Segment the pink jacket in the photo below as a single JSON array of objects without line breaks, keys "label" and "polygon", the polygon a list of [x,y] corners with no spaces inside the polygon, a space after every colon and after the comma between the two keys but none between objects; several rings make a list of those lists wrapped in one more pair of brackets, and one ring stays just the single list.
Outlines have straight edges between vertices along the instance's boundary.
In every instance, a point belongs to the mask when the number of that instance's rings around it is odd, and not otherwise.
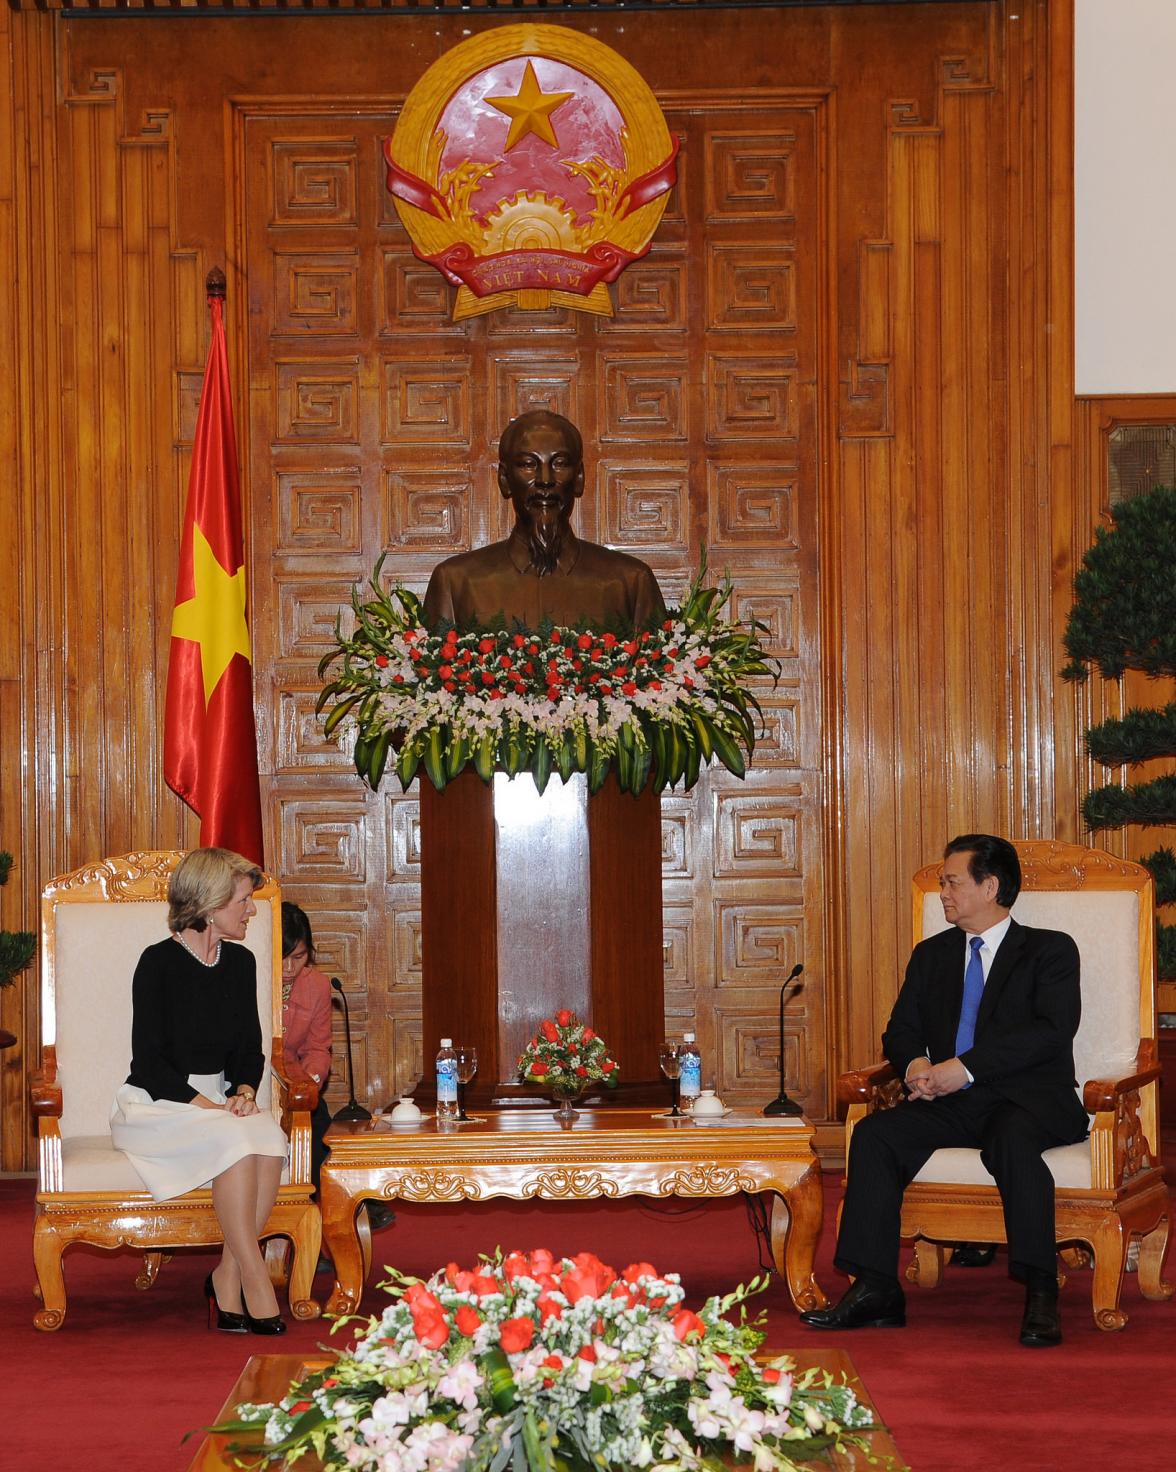
[{"label": "pink jacket", "polygon": [[316,1077],[320,1084],[330,1071],[332,1055],[331,1026],[331,988],[326,974],[307,966],[295,980],[290,996],[283,1007],[284,1058],[290,1077]]}]

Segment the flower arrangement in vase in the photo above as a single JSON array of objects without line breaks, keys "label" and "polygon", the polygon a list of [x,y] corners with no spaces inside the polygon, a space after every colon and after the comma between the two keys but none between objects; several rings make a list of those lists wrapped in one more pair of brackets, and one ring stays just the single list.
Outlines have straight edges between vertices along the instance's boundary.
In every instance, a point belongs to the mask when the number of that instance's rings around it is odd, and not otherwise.
[{"label": "flower arrangement in vase", "polygon": [[615,1089],[619,1076],[619,1065],[609,1054],[606,1044],[589,1026],[583,1025],[573,1011],[561,1009],[551,1018],[544,1019],[518,1059],[518,1072],[524,1082],[536,1083],[549,1089],[560,1104],[556,1117],[568,1122],[576,1115],[571,1105],[590,1085],[598,1084]]}]

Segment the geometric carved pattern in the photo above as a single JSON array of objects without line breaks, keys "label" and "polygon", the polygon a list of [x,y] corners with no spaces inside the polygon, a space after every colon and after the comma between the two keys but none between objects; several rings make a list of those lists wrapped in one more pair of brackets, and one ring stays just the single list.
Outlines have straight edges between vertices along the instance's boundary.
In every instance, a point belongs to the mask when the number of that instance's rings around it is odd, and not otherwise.
[{"label": "geometric carved pattern", "polygon": [[598,498],[601,518],[600,537],[608,544],[622,548],[651,548],[684,556],[688,551],[690,466],[685,463],[661,463],[654,467],[609,464],[602,461],[597,468],[604,495]]},{"label": "geometric carved pattern", "polygon": [[364,811],[352,800],[278,800],[281,871],[287,874],[297,874],[301,881],[318,883],[363,882],[366,852]]},{"label": "geometric carved pattern", "polygon": [[544,410],[564,416],[579,424],[581,417],[577,388],[581,367],[575,357],[547,359],[537,354],[529,354],[524,358],[504,357],[490,360],[493,376],[494,424],[504,426],[519,414],[534,410]]},{"label": "geometric carved pattern", "polygon": [[[718,1069],[720,1090],[739,1089],[767,1097],[778,1089],[779,1051],[778,1012],[750,1003],[747,1008],[720,1006],[715,1008],[716,1034],[721,1040]],[[810,1050],[806,1044],[804,998],[801,994],[785,1008],[784,1075],[788,1092],[802,1099],[812,1088],[809,1065]]]},{"label": "geometric carved pattern", "polygon": [[717,900],[714,905],[717,974],[719,985],[778,985],[803,953],[804,912],[794,908],[745,900]]},{"label": "geometric carved pattern", "polygon": [[710,327],[721,330],[796,329],[796,283],[793,250],[763,245],[732,245],[715,243],[708,248],[707,273],[708,317]]},{"label": "geometric carved pattern", "polygon": [[320,657],[333,646],[335,628],[341,609],[347,609],[342,621],[343,632],[349,633],[355,622],[350,612],[350,583],[331,580],[311,581],[278,579],[276,583],[278,624],[277,633],[277,653],[281,659],[307,659]]},{"label": "geometric carved pattern", "polygon": [[355,442],[358,433],[359,374],[358,361],[275,361],[278,441],[289,443],[312,441]]},{"label": "geometric carved pattern", "polygon": [[486,332],[489,339],[508,338],[514,339],[554,335],[576,337],[581,316],[569,308],[555,307],[532,311],[507,306],[480,320],[486,324]]},{"label": "geometric carved pattern", "polygon": [[663,878],[689,878],[693,872],[692,841],[694,802],[689,798],[675,798],[663,793],[661,805],[661,870]]},{"label": "geometric carved pattern", "polygon": [[654,440],[683,439],[687,437],[687,417],[689,366],[687,359],[649,357],[611,358],[601,355],[600,384],[601,439]]},{"label": "geometric carved pattern", "polygon": [[761,438],[796,437],[798,432],[795,398],[797,374],[794,355],[739,356],[723,354],[710,356],[708,368],[708,433],[716,437]]},{"label": "geometric carved pattern", "polygon": [[388,838],[388,862],[387,879],[391,882],[407,879],[419,884],[420,876],[420,814],[419,801],[415,794],[411,795],[389,796],[385,804]]},{"label": "geometric carved pattern", "polygon": [[454,331],[450,308],[452,289],[436,269],[417,260],[408,249],[385,249],[383,256],[383,296],[380,335],[392,335],[404,332],[433,333]]},{"label": "geometric carved pattern", "polygon": [[274,270],[273,333],[315,334],[354,334],[356,330],[356,280],[359,264],[355,255],[309,255],[275,252],[273,258]]},{"label": "geometric carved pattern", "polygon": [[765,875],[797,878],[801,873],[801,813],[795,803],[801,796],[801,789],[793,786],[777,796],[743,791],[714,793],[714,872],[717,878],[730,878],[742,875]]},{"label": "geometric carved pattern", "polygon": [[346,773],[353,770],[353,762],[335,739],[324,735],[322,722],[314,710],[319,687],[308,689],[278,689],[276,773],[291,774],[311,769],[320,773],[331,772]]},{"label": "geometric carved pattern", "polygon": [[463,357],[447,360],[420,360],[398,357],[384,360],[381,365],[383,410],[380,431],[383,442],[411,441],[418,444],[457,443],[468,446],[470,439],[470,366]]},{"label": "geometric carved pattern", "polygon": [[796,496],[799,471],[796,465],[771,465],[760,462],[733,465],[711,463],[707,466],[708,480],[709,544],[716,547],[759,548],[775,551],[796,550],[798,545]]},{"label": "geometric carved pattern", "polygon": [[387,978],[390,988],[420,987],[422,972],[421,923],[419,896],[414,899],[397,899],[390,904],[387,913],[390,924],[391,942],[391,964]]},{"label": "geometric carved pattern", "polygon": [[278,553],[358,553],[361,548],[361,469],[353,464],[329,469],[283,470],[276,474],[275,494],[277,531],[275,549]]},{"label": "geometric carved pattern", "polygon": [[598,332],[605,337],[615,332],[659,330],[685,331],[687,325],[685,313],[686,293],[686,262],[677,255],[672,259],[660,257],[655,247],[648,256],[626,269],[614,286],[614,317],[599,319]]},{"label": "geometric carved pattern", "polygon": [[332,140],[300,140],[296,142],[274,142],[272,152],[274,195],[272,210],[272,224],[323,225],[352,225],[356,223],[356,145]]},{"label": "geometric carved pattern", "polygon": [[387,545],[393,549],[435,554],[439,558],[469,547],[469,508],[473,490],[469,474],[461,471],[389,470],[386,474],[386,493],[389,511]]},{"label": "geometric carved pattern", "polygon": [[732,601],[734,617],[745,623],[757,620],[767,625],[767,633],[761,635],[767,649],[777,658],[796,659],[799,655],[798,624],[799,606],[799,589],[771,589],[757,590],[745,579],[740,581]]},{"label": "geometric carved pattern", "polygon": [[693,917],[692,906],[665,904],[663,908],[663,937],[664,983],[667,990],[675,989],[688,992],[693,988],[696,968],[692,964]]},{"label": "geometric carved pattern", "polygon": [[796,135],[790,132],[758,134],[712,132],[707,136],[709,166],[706,170],[706,213],[709,221],[781,220],[795,216],[795,173],[793,158]]},{"label": "geometric carved pattern", "polygon": [[755,762],[757,766],[797,766],[801,764],[799,736],[799,692],[795,686],[788,689],[782,685],[774,692],[767,690],[763,695],[757,694],[761,705],[761,717],[757,720]]}]

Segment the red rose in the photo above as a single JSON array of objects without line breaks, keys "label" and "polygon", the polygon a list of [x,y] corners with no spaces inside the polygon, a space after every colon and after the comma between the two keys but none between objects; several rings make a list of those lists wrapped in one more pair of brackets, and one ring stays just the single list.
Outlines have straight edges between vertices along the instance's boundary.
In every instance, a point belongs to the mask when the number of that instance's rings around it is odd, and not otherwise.
[{"label": "red rose", "polygon": [[383,654],[378,654],[375,658],[375,662],[378,667],[383,668],[387,667],[389,663],[388,657]]},{"label": "red rose", "polygon": [[592,1028],[586,1027],[583,1031],[582,1037],[584,1043],[588,1043],[594,1040],[597,1036]]},{"label": "red rose", "polygon": [[452,680],[447,680],[442,683],[445,690],[451,693],[457,692],[458,685]]},{"label": "red rose", "polygon": [[704,1333],[705,1326],[698,1315],[687,1309],[681,1309],[673,1317],[672,1324],[676,1338],[680,1342],[684,1341],[690,1335]]},{"label": "red rose", "polygon": [[612,692],[612,686],[606,683],[602,683],[599,688],[604,695],[610,695]]},{"label": "red rose", "polygon": [[673,627],[673,620],[668,619],[663,622],[662,627],[664,631],[670,631]]},{"label": "red rose", "polygon": [[558,630],[553,630],[550,636],[550,642],[554,644],[560,644],[562,641],[561,636]]},{"label": "red rose", "polygon": [[781,1373],[780,1369],[768,1367],[762,1371],[762,1375],[763,1381],[767,1384],[775,1385],[781,1380]]},{"label": "red rose", "polygon": [[591,648],[593,641],[592,636],[587,633],[581,633],[577,639],[577,647],[582,650]]},{"label": "red rose", "polygon": [[641,1277],[658,1277],[657,1272],[653,1265],[645,1260],[629,1264],[623,1271],[621,1275],[626,1282],[636,1284]]},{"label": "red rose", "polygon": [[397,674],[392,677],[392,683],[395,685],[403,685],[404,681],[401,675]]},{"label": "red rose", "polygon": [[532,661],[528,660],[523,667],[525,674],[530,675],[534,674],[534,665]]},{"label": "red rose", "polygon": [[644,643],[650,641],[653,635],[648,631],[644,631],[641,636],[641,642]]},{"label": "red rose", "polygon": [[559,1040],[557,1027],[551,1019],[544,1019],[540,1026],[540,1031],[545,1039],[549,1042],[554,1043]]},{"label": "red rose", "polygon": [[501,667],[507,669],[512,668],[513,663],[512,658],[508,653],[504,653],[499,658],[498,662]]},{"label": "red rose", "polygon": [[457,1310],[455,1318],[456,1326],[459,1332],[467,1337],[472,1337],[482,1322],[481,1317],[471,1305],[463,1304]]},{"label": "red rose", "polygon": [[707,655],[702,655],[694,658],[694,664],[697,669],[705,669],[711,661],[711,656]]},{"label": "red rose", "polygon": [[651,680],[649,688],[659,692],[663,687],[661,681],[657,680]]},{"label": "red rose", "polygon": [[569,1009],[560,1009],[556,1015],[555,1020],[560,1027],[566,1027],[573,1021],[574,1015]]},{"label": "red rose", "polygon": [[616,1279],[615,1271],[600,1261],[593,1253],[579,1253],[572,1260],[572,1267],[564,1271],[561,1281],[561,1290],[571,1304],[584,1297],[599,1297],[605,1293]]},{"label": "red rose", "polygon": [[602,644],[607,649],[612,649],[618,642],[615,634],[609,633],[605,633],[602,638]]},{"label": "red rose", "polygon": [[582,1065],[578,1065],[575,1070],[576,1076],[581,1077],[587,1077],[588,1071],[586,1067]]},{"label": "red rose", "polygon": [[606,1073],[610,1073],[616,1069],[617,1065],[615,1061],[611,1059],[606,1059],[601,1064],[602,1071]]},{"label": "red rose", "polygon": [[484,636],[478,643],[478,651],[483,654],[488,654],[493,652],[495,648],[495,640]]},{"label": "red rose", "polygon": [[504,1321],[500,1330],[500,1343],[504,1352],[509,1354],[522,1352],[529,1348],[533,1340],[535,1326],[533,1320],[527,1316]]},{"label": "red rose", "polygon": [[636,692],[637,688],[634,682],[627,681],[622,684],[622,693],[627,696],[633,696]]},{"label": "red rose", "polygon": [[416,641],[418,637],[418,632],[414,629],[409,629],[404,631],[403,636],[406,642],[412,643]]},{"label": "red rose", "polygon": [[524,647],[526,641],[524,636],[520,634],[514,634],[512,641],[513,646],[520,649]]},{"label": "red rose", "polygon": [[550,1070],[550,1065],[546,1062],[540,1059],[532,1063],[530,1070],[531,1074],[536,1077],[541,1078],[548,1074]]},{"label": "red rose", "polygon": [[564,1363],[561,1357],[557,1354],[553,1353],[545,1358],[542,1362],[543,1367],[553,1369],[558,1371],[564,1369]]},{"label": "red rose", "polygon": [[638,649],[638,643],[635,640],[631,641],[627,641],[621,646],[628,655],[632,656],[636,654]]},{"label": "red rose", "polygon": [[539,1311],[542,1325],[550,1319],[558,1319],[562,1316],[563,1306],[544,1292],[539,1297],[537,1301],[537,1307]]},{"label": "red rose", "polygon": [[597,1355],[594,1347],[590,1344],[585,1344],[577,1351],[577,1357],[591,1363],[597,1363]]},{"label": "red rose", "polygon": [[449,663],[444,663],[438,666],[437,674],[443,680],[451,679],[453,675],[453,666]]},{"label": "red rose", "polygon": [[489,686],[495,683],[496,677],[491,671],[484,671],[482,674],[482,682],[484,686]]}]

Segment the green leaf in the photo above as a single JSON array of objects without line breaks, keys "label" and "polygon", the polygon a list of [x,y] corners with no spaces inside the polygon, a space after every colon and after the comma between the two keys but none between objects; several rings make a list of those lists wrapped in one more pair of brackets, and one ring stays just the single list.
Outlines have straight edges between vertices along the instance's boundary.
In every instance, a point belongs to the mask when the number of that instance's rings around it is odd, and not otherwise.
[{"label": "green leaf", "polygon": [[367,777],[369,784],[373,791],[378,790],[386,765],[388,755],[392,740],[392,733],[391,729],[386,728],[379,736],[374,744],[369,760]]},{"label": "green leaf", "polygon": [[537,790],[542,795],[550,778],[552,767],[552,754],[546,739],[541,737],[537,743],[532,762],[532,771]]},{"label": "green leaf", "polygon": [[359,694],[354,694],[340,701],[331,711],[324,722],[324,735],[331,736],[341,722],[361,698]]},{"label": "green leaf", "polygon": [[428,732],[422,758],[427,776],[438,792],[443,791],[447,783],[444,756],[443,727],[433,727]]},{"label": "green leaf", "polygon": [[597,743],[590,743],[590,748],[588,762],[588,784],[589,792],[593,794],[600,790],[607,778],[611,763],[611,759],[605,750]]},{"label": "green leaf", "polygon": [[406,743],[399,753],[396,765],[396,774],[401,783],[403,791],[407,789],[415,777],[421,761],[421,747],[418,741]]},{"label": "green leaf", "polygon": [[479,1365],[488,1384],[492,1404],[497,1411],[504,1413],[512,1409],[516,1402],[516,1390],[507,1355],[499,1348],[495,1347],[487,1350],[480,1358]]},{"label": "green leaf", "polygon": [[476,771],[484,782],[489,783],[492,779],[496,763],[497,741],[493,732],[488,732],[482,736],[474,752],[474,762]]},{"label": "green leaf", "polygon": [[713,754],[713,728],[709,718],[700,712],[692,710],[691,718],[698,740],[703,760],[709,761]]},{"label": "green leaf", "polygon": [[463,738],[453,737],[448,744],[445,763],[447,780],[453,780],[464,768],[470,757],[470,750],[469,743]]},{"label": "green leaf", "polygon": [[736,740],[725,730],[716,724],[711,731],[715,751],[723,765],[737,777],[743,778],[746,770],[743,754]]}]

